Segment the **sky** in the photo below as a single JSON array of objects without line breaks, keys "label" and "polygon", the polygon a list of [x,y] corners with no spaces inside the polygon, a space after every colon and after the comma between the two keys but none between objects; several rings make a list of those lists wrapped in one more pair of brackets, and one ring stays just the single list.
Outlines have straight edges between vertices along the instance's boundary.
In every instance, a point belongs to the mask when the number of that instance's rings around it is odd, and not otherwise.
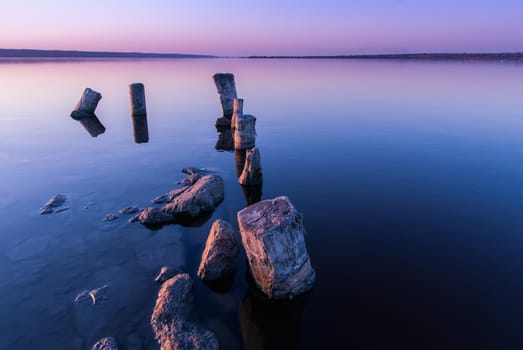
[{"label": "sky", "polygon": [[261,55],[326,55],[368,53],[475,52],[523,52],[523,0],[249,0],[23,0],[0,0],[0,48],[17,48],[178,53],[208,54],[226,56]]}]

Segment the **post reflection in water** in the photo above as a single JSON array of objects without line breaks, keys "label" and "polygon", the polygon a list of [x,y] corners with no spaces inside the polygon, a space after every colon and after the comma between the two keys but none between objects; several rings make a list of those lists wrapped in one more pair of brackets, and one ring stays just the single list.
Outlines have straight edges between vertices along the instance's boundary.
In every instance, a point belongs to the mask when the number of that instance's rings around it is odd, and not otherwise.
[{"label": "post reflection in water", "polygon": [[149,140],[148,127],[147,117],[144,113],[143,115],[139,115],[133,114],[132,117],[133,129],[134,135],[134,139],[135,143],[148,143]]},{"label": "post reflection in water", "polygon": [[218,138],[215,145],[215,149],[219,151],[230,151],[234,150],[234,146],[232,133],[232,129],[229,127],[217,127],[218,134]]},{"label": "post reflection in water", "polygon": [[240,323],[242,339],[245,349],[251,350],[274,349],[296,349],[300,348],[299,344],[300,332],[300,327],[302,316],[308,300],[308,293],[297,297],[291,300],[270,300],[259,292],[254,285],[254,281],[249,278],[249,287],[241,307]]},{"label": "post reflection in water", "polygon": [[102,134],[107,130],[94,113],[89,116],[77,119],[76,119],[86,130],[92,137],[96,137]]}]

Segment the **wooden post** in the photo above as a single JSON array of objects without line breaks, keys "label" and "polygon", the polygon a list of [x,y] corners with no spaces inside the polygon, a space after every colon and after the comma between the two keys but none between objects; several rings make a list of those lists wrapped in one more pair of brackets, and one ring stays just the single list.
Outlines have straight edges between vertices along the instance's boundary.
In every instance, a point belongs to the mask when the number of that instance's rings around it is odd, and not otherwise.
[{"label": "wooden post", "polygon": [[101,94],[89,88],[86,88],[83,93],[79,101],[76,105],[71,113],[71,117],[78,120],[78,119],[91,116],[93,115],[98,103],[102,97]]},{"label": "wooden post", "polygon": [[255,139],[256,135],[255,126],[256,119],[253,115],[244,114],[242,115],[238,115],[236,120],[234,134],[234,149],[249,149],[255,146]]},{"label": "wooden post", "polygon": [[149,139],[147,117],[144,86],[142,83],[134,83],[129,85],[130,102],[134,135],[135,143],[147,143]]},{"label": "wooden post", "polygon": [[252,186],[257,186],[262,184],[263,180],[261,162],[259,148],[255,147],[246,151],[245,164],[242,173],[239,178],[239,183],[243,185]]},{"label": "wooden post", "polygon": [[234,79],[234,75],[231,73],[216,73],[213,77],[217,90],[220,97],[220,101],[222,106],[223,116],[228,119],[231,119],[233,111],[233,101],[237,96],[236,88]]},{"label": "wooden post", "polygon": [[238,115],[242,115],[243,113],[243,99],[235,98],[233,101],[233,111],[231,121],[231,127],[234,128],[236,127],[236,120]]}]

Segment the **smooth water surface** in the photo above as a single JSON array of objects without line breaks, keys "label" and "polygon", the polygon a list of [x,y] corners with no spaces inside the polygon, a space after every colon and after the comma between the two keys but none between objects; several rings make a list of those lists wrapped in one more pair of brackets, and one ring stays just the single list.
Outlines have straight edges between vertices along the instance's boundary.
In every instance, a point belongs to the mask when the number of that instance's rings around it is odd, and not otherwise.
[{"label": "smooth water surface", "polygon": [[[194,319],[218,335],[222,349],[300,348],[304,349],[441,348],[519,349],[523,342],[523,65],[502,63],[312,60],[115,60],[56,62],[0,62],[0,282],[0,349],[89,349],[100,337],[115,336],[122,349],[157,349],[149,323],[159,286],[152,281],[162,265],[173,265],[191,274],[195,281]],[[263,200],[286,194],[304,217],[307,246],[318,280],[310,294],[288,303],[268,303],[248,283],[246,263],[242,257],[231,289],[217,292],[200,282],[195,274],[212,221],[221,217],[237,226],[236,213],[247,204],[242,189],[237,183],[234,153],[214,150],[218,134],[213,125],[221,110],[211,76],[216,72],[234,72],[239,96],[245,99],[244,112],[255,115],[264,175]],[[185,166],[207,167],[225,179],[225,200],[202,226],[171,225],[152,231],[124,217],[105,223],[104,216],[130,205],[149,206],[151,199],[176,187]],[[107,131],[95,138],[69,115],[85,86],[103,93],[96,114]],[[144,82],[148,112],[149,143],[135,144],[129,106],[128,83]],[[72,302],[77,294],[107,284],[107,298],[97,305]],[[40,216],[39,208],[56,193],[66,194],[68,211]]]}]

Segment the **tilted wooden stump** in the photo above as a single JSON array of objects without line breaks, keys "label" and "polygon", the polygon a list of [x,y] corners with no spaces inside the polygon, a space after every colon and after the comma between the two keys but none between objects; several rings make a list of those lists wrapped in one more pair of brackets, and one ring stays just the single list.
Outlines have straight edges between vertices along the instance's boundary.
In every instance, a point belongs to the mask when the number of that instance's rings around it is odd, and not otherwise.
[{"label": "tilted wooden stump", "polygon": [[134,134],[134,138],[136,143],[145,143],[149,141],[148,128],[146,107],[144,85],[141,83],[134,83],[129,85],[130,102]]},{"label": "tilted wooden stump", "polygon": [[94,113],[98,103],[102,97],[100,93],[93,90],[87,87],[83,92],[81,97],[71,113],[71,118],[78,119],[92,116]]},{"label": "tilted wooden stump", "polygon": [[234,75],[231,73],[216,73],[213,77],[217,90],[218,94],[219,94],[223,112],[223,116],[229,119],[231,119],[233,111],[233,101],[237,96],[236,88],[235,84]]}]

